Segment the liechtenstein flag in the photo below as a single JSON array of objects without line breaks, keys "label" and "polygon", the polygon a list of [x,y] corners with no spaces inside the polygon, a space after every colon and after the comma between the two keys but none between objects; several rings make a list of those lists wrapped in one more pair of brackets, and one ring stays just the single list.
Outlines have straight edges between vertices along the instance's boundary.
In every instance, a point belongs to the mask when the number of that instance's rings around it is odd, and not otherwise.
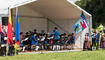
[{"label": "liechtenstein flag", "polygon": [[20,30],[19,25],[20,27],[19,20],[19,16],[17,8],[16,11],[17,9],[16,13],[17,11],[16,18],[16,23],[15,36],[15,40],[17,41],[15,41],[18,46],[20,46],[20,36],[19,38],[20,35],[19,34]]}]

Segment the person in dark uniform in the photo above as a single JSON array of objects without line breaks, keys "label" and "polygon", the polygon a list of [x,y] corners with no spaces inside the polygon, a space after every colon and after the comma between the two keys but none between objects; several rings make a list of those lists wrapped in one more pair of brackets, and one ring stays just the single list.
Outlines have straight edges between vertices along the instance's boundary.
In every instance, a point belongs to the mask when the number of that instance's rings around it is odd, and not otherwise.
[{"label": "person in dark uniform", "polygon": [[69,51],[71,48],[71,40],[72,34],[69,34],[67,40],[65,44],[66,45],[65,50],[67,48]]},{"label": "person in dark uniform", "polygon": [[71,48],[73,51],[75,44],[75,36],[73,32],[70,40]]},{"label": "person in dark uniform", "polygon": [[62,35],[59,36],[61,36],[60,39],[60,46],[61,48],[59,49],[63,50],[65,42],[65,38],[63,33]]},{"label": "person in dark uniform", "polygon": [[45,36],[46,35],[42,34],[40,36],[40,41],[41,45],[40,46],[43,51],[44,48],[44,44]]},{"label": "person in dark uniform", "polygon": [[23,45],[23,50],[22,48],[23,53],[27,48],[28,50],[29,38],[30,37],[28,32],[26,32],[24,37],[22,41]]},{"label": "person in dark uniform", "polygon": [[37,35],[37,30],[35,28],[33,33],[36,33]]},{"label": "person in dark uniform", "polygon": [[44,49],[47,50],[48,50],[48,44],[50,39],[50,35],[46,34],[44,42]]},{"label": "person in dark uniform", "polygon": [[5,26],[2,27],[2,32],[0,32],[1,36],[1,44],[0,42],[1,46],[1,56],[6,56],[6,38],[5,37],[7,36],[5,28]]},{"label": "person in dark uniform", "polygon": [[20,32],[20,47],[22,52],[23,47],[23,43],[24,39],[23,41],[24,37],[23,32]]}]

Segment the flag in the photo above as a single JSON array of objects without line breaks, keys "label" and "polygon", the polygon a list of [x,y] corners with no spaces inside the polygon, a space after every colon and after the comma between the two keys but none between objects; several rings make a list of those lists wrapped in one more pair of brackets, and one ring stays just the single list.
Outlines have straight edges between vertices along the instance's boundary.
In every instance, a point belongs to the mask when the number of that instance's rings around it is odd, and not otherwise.
[{"label": "flag", "polygon": [[0,25],[0,32],[2,32],[1,23]]},{"label": "flag", "polygon": [[88,24],[84,14],[82,10],[82,13],[80,18],[81,18],[84,20],[80,22],[84,30],[88,25]]},{"label": "flag", "polygon": [[18,11],[17,9],[16,21],[16,27],[15,31],[16,29],[15,33],[15,37],[16,43],[19,47],[20,46],[20,42],[19,31],[20,31],[19,26],[20,25],[19,22],[19,16]]},{"label": "flag", "polygon": [[80,18],[78,20],[74,25],[75,26],[74,30],[75,34],[76,34],[82,31],[83,29],[81,23],[79,23],[83,20]]},{"label": "flag", "polygon": [[82,12],[80,17],[74,25],[73,24],[74,31],[76,34],[82,31],[87,28],[88,24],[86,19],[84,13]]},{"label": "flag", "polygon": [[13,41],[12,30],[12,21],[11,14],[11,10],[9,8],[9,16],[8,23],[7,36],[7,42],[10,46],[14,46],[12,45]]}]

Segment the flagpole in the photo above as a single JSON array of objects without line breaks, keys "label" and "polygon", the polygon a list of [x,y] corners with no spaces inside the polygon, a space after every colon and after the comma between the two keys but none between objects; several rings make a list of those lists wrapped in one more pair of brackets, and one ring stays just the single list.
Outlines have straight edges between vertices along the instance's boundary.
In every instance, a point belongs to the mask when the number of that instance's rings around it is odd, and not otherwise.
[{"label": "flagpole", "polygon": [[[0,48],[1,50],[1,32],[0,34]],[[0,55],[1,55],[1,51],[0,50]]]},{"label": "flagpole", "polygon": [[[8,56],[8,52],[9,48],[8,41],[6,47],[7,45],[6,49],[7,47],[6,52],[6,56]],[[8,6],[8,21],[9,19],[9,12],[10,8]]]},{"label": "flagpole", "polygon": [[15,57],[16,55],[16,51],[17,53],[16,48],[16,41],[15,44]]},{"label": "flagpole", "polygon": [[[16,55],[16,51],[17,53],[16,46],[16,41],[15,44],[15,57]],[[16,17],[17,15],[18,8],[16,6]],[[17,17],[16,18],[17,20]],[[15,32],[16,34],[16,31]],[[15,35],[15,37],[16,37],[16,36]]]}]

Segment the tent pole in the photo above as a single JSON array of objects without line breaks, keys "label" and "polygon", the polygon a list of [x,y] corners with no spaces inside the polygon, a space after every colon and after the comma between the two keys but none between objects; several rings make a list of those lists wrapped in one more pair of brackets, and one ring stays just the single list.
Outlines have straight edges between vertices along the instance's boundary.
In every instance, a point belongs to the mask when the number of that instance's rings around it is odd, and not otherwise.
[{"label": "tent pole", "polygon": [[82,41],[82,32],[80,32],[81,36],[80,34],[80,47],[81,49]]},{"label": "tent pole", "polygon": [[[91,38],[92,27],[92,16],[90,16],[89,23],[89,30],[90,36]],[[92,40],[93,39],[91,39],[91,40]]]},{"label": "tent pole", "polygon": [[47,34],[49,31],[49,19],[47,17]]}]

